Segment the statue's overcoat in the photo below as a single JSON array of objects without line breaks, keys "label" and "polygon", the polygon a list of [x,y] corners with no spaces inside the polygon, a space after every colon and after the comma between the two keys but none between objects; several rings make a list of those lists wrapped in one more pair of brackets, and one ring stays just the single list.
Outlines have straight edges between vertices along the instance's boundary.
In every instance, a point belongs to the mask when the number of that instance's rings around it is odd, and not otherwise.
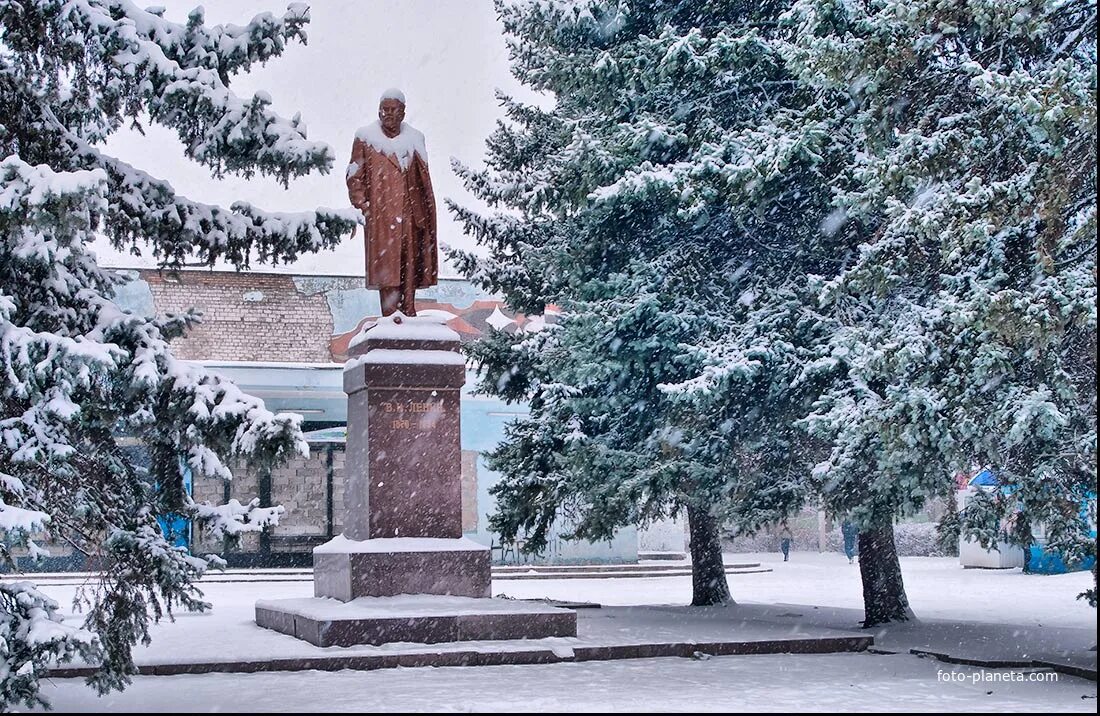
[{"label": "statue's overcoat", "polygon": [[367,288],[397,287],[401,285],[402,267],[414,279],[417,289],[435,285],[438,281],[436,206],[421,133],[404,123],[397,137],[389,138],[382,133],[379,122],[359,130],[353,143],[351,160],[347,172],[347,184],[351,203],[363,212],[366,222],[366,268]]}]

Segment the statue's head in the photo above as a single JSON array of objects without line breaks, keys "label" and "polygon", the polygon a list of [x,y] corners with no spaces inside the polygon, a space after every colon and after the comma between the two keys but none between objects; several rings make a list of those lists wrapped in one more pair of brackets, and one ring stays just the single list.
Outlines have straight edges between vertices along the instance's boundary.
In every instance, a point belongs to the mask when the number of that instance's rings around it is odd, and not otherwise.
[{"label": "statue's head", "polygon": [[387,136],[396,136],[399,132],[405,116],[405,95],[398,89],[389,89],[384,92],[380,99],[378,114],[380,125]]}]

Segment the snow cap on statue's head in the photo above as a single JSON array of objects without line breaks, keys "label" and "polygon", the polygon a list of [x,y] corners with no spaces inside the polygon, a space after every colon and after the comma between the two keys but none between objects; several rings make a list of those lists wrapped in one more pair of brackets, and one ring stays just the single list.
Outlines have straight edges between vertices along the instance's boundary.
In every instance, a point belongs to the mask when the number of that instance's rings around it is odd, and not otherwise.
[{"label": "snow cap on statue's head", "polygon": [[400,89],[394,88],[389,88],[382,93],[379,102],[389,99],[393,99],[398,101],[405,106],[406,100],[404,93]]}]

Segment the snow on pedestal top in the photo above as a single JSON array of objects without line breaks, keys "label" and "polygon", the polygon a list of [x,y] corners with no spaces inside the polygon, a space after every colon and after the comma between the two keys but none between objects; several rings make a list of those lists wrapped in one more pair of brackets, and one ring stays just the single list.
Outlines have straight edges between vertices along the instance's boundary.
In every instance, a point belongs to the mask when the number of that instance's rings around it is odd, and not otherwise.
[{"label": "snow on pedestal top", "polygon": [[440,341],[456,342],[460,340],[459,334],[444,324],[457,316],[445,311],[432,311],[416,316],[405,316],[399,312],[392,315],[378,318],[376,322],[365,326],[349,343],[349,348],[356,346],[369,338],[395,340]]},{"label": "snow on pedestal top", "polygon": [[349,349],[362,344],[369,339],[400,341],[415,341],[421,344],[428,343],[452,344],[438,348],[401,349],[397,348],[372,348],[362,355],[349,359],[345,365],[345,371],[364,364],[410,364],[465,365],[465,357],[452,347],[460,341],[459,334],[444,324],[455,316],[444,311],[434,311],[430,314],[412,317],[405,316],[399,312],[391,316],[379,318],[376,323],[365,327],[349,343]]},{"label": "snow on pedestal top", "polygon": [[446,350],[400,349],[372,349],[363,355],[350,359],[345,366],[345,371],[366,364],[415,365],[425,364],[438,365],[465,365],[465,359],[462,354],[454,351]]}]

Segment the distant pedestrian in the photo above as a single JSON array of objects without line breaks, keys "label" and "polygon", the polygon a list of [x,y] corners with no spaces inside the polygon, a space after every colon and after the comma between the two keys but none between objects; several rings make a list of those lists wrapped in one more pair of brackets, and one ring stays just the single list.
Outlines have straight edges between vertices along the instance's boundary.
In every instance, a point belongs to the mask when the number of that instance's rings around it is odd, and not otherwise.
[{"label": "distant pedestrian", "polygon": [[843,548],[850,564],[854,563],[854,558],[856,555],[856,547],[858,534],[858,530],[854,524],[847,520],[843,520],[841,528],[843,539]]},{"label": "distant pedestrian", "polygon": [[780,548],[785,562],[789,560],[789,555],[792,539],[792,534],[788,526],[784,523],[780,532]]}]

